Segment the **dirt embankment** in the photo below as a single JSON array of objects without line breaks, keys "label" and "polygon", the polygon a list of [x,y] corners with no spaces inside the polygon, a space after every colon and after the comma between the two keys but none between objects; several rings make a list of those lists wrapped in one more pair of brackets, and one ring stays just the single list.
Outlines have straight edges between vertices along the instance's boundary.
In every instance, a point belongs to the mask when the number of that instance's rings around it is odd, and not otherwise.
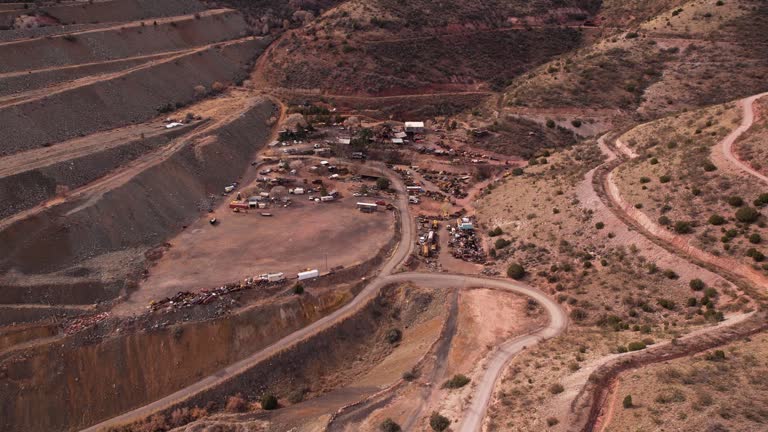
[{"label": "dirt embankment", "polygon": [[134,23],[103,29],[12,42],[0,44],[0,55],[4,60],[0,66],[0,72],[22,71],[119,59],[128,57],[182,49],[235,39],[244,36],[247,28],[242,16],[235,11],[220,10],[202,13],[198,19],[190,15],[162,21],[145,23]]},{"label": "dirt embankment", "polygon": [[[110,0],[108,1],[86,2],[71,2],[65,3],[55,2],[36,8],[32,4],[28,3],[19,7],[10,7],[6,10],[0,10],[0,26],[12,27],[16,18],[24,15],[37,14],[46,18],[46,22],[57,23],[63,26],[77,24],[93,24],[118,21],[128,21],[181,15],[204,11],[205,7],[196,0]],[[35,30],[48,29],[52,27],[41,27],[43,28],[18,29],[19,37],[27,37],[39,34]]]},{"label": "dirt embankment", "polygon": [[0,201],[4,203],[0,211],[0,218],[7,217],[17,212],[27,209],[53,197],[58,193],[64,190],[71,190],[86,184],[102,176],[124,164],[142,155],[166,145],[172,140],[188,132],[193,127],[187,126],[170,130],[166,133],[142,139],[137,136],[135,140],[127,142],[123,145],[101,151],[96,151],[87,155],[36,169],[24,171],[14,175],[0,178]]},{"label": "dirt embankment", "polygon": [[53,94],[43,99],[6,107],[0,110],[0,140],[3,144],[0,155],[8,155],[127,124],[144,122],[154,118],[163,107],[183,106],[197,99],[195,87],[201,85],[210,90],[214,82],[236,82],[246,77],[248,65],[263,49],[268,42],[264,39],[244,39],[155,64],[144,66],[113,77]]},{"label": "dirt embankment", "polygon": [[612,382],[623,372],[639,368],[651,364],[689,356],[730,342],[737,339],[745,338],[765,330],[768,326],[764,312],[758,312],[752,317],[736,325],[719,329],[694,337],[637,352],[610,362],[594,371],[590,376],[586,385],[572,404],[571,411],[579,414],[568,430],[574,432],[590,432],[594,430],[610,392]]},{"label": "dirt embankment", "polygon": [[239,313],[207,321],[188,323],[154,330],[116,331],[116,323],[107,321],[88,331],[57,342],[20,352],[0,363],[0,404],[3,408],[2,430],[23,430],[28,432],[79,429],[170,393],[218,370],[268,345],[336,309],[350,298],[351,293],[328,290],[319,295],[292,296],[272,304],[247,309]]},{"label": "dirt embankment", "polygon": [[17,72],[0,75],[0,96],[9,96],[18,93],[41,89],[55,84],[67,82],[94,75],[113,73],[129,69],[150,61],[160,60],[178,53],[178,50],[145,56],[136,56],[123,59],[70,66],[48,68],[31,72]]},{"label": "dirt embankment", "polygon": [[[358,312],[301,343],[293,346],[260,363],[242,374],[218,386],[196,394],[178,405],[164,409],[164,414],[169,414],[180,406],[193,406],[210,407],[214,410],[220,409],[229,395],[240,394],[245,400],[256,401],[265,393],[275,394],[282,403],[286,404],[289,394],[303,393],[309,405],[314,405],[315,400],[310,398],[347,386],[372,393],[376,390],[364,379],[356,381],[392,353],[395,345],[387,342],[390,330],[395,328],[407,333],[411,326],[436,310],[442,310],[445,292],[432,293],[408,286],[402,287],[387,286]],[[278,411],[274,413],[255,413],[256,417],[280,421],[279,417],[288,415]],[[297,416],[301,416],[302,404],[287,408]],[[111,430],[125,432],[135,430],[133,426]],[[327,405],[336,408],[332,399]],[[290,423],[292,419],[281,419]]]},{"label": "dirt embankment", "polygon": [[59,5],[44,7],[43,11],[63,24],[71,24],[107,22],[145,19],[159,17],[164,17],[188,14],[204,11],[205,7],[196,0],[112,0],[99,2],[81,2],[76,5]]},{"label": "dirt embankment", "polygon": [[[209,136],[190,142],[166,159],[142,171],[115,187],[98,194],[51,207],[36,215],[16,222],[0,233],[0,243],[7,245],[6,252],[0,261],[0,271],[16,270],[22,273],[46,273],[66,268],[84,260],[112,252],[133,249],[143,251],[166,240],[196,219],[210,204],[209,194],[220,191],[221,187],[238,178],[250,161],[250,157],[269,140],[271,129],[267,124],[276,107],[266,99],[260,99],[234,120],[211,132]],[[44,290],[36,293],[41,298],[48,294]],[[118,292],[109,291],[106,295],[114,297]],[[94,219],[104,223],[93,224]],[[100,293],[88,291],[94,296]]]}]

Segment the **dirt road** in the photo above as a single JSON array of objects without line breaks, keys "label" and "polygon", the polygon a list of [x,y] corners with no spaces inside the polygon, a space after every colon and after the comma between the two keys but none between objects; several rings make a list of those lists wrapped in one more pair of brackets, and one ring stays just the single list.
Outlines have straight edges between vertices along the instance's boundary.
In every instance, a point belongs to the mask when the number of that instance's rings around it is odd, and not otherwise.
[{"label": "dirt road", "polygon": [[764,182],[768,183],[768,176],[764,175],[750,167],[749,165],[741,161],[733,151],[733,146],[737,139],[752,126],[755,118],[753,105],[756,100],[768,95],[768,92],[751,96],[740,101],[743,111],[742,121],[739,127],[732,131],[718,146],[722,151],[727,161],[728,161],[750,175]]}]

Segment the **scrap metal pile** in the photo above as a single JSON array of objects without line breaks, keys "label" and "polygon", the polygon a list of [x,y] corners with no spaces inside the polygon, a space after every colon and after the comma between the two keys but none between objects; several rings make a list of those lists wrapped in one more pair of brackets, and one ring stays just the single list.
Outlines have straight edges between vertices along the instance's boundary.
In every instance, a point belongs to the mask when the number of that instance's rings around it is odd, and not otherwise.
[{"label": "scrap metal pile", "polygon": [[158,301],[152,301],[148,307],[151,311],[155,311],[163,309],[167,311],[176,309],[189,308],[198,305],[207,305],[229,294],[258,287],[264,287],[276,283],[257,278],[247,278],[240,282],[236,282],[212,289],[203,289],[196,293],[186,291],[182,291],[171,297],[167,297]]},{"label": "scrap metal pile", "polygon": [[458,220],[455,224],[448,226],[449,233],[449,246],[452,250],[452,257],[469,262],[483,264],[486,262],[486,257],[481,240],[477,235],[475,230],[469,226],[472,225],[466,217]]},{"label": "scrap metal pile", "polygon": [[471,177],[470,175],[466,174],[457,175],[443,171],[423,170],[422,174],[424,178],[436,185],[443,193],[460,199],[465,198],[469,195],[466,191],[469,185]]},{"label": "scrap metal pile", "polygon": [[64,323],[63,330],[66,335],[71,335],[77,333],[86,329],[108,318],[110,313],[106,312],[103,312],[98,314],[89,316],[75,318],[67,321]]}]

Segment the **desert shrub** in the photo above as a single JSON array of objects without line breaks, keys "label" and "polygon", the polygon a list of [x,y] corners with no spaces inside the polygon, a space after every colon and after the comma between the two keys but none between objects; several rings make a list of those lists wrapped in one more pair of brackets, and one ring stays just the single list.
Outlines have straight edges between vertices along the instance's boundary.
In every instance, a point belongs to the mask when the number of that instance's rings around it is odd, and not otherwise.
[{"label": "desert shrub", "polygon": [[759,233],[754,233],[749,236],[749,242],[753,244],[757,244],[761,243],[762,239]]},{"label": "desert shrub", "polygon": [[735,216],[738,221],[745,223],[751,223],[755,222],[759,218],[760,214],[756,209],[748,206],[743,206],[736,211]]},{"label": "desert shrub", "polygon": [[717,226],[722,225],[726,223],[726,219],[720,215],[714,214],[707,220],[709,224]]},{"label": "desert shrub", "polygon": [[667,183],[671,181],[671,176],[667,175],[663,175],[659,177],[660,184],[661,183]]},{"label": "desert shrub", "polygon": [[247,402],[242,396],[242,394],[238,394],[233,396],[228,397],[225,408],[226,411],[232,413],[237,413],[244,412],[247,407]]},{"label": "desert shrub", "polygon": [[703,167],[704,171],[709,172],[711,172],[717,170],[717,168],[712,162],[708,161],[704,163]]},{"label": "desert shrub", "polygon": [[552,384],[549,388],[550,393],[555,394],[563,393],[564,389],[563,385],[559,383],[554,383],[556,384]]},{"label": "desert shrub", "polygon": [[761,252],[755,249],[755,248],[751,248],[746,251],[746,256],[751,257],[756,262],[761,262],[765,260],[765,255]]},{"label": "desert shrub", "polygon": [[402,339],[402,332],[400,329],[394,328],[392,329],[391,329],[387,332],[386,339],[390,344],[394,344],[398,342]]},{"label": "desert shrub", "polygon": [[658,164],[659,161],[658,160],[656,157],[652,157],[654,158],[651,158],[649,162],[651,165],[655,165]]},{"label": "desert shrub", "polygon": [[761,207],[767,205],[768,205],[768,193],[763,193],[765,194],[761,194],[754,202],[755,207]]},{"label": "desert shrub", "polygon": [[411,369],[411,370],[403,372],[402,377],[404,380],[410,382],[418,378],[418,373],[413,369]]},{"label": "desert shrub", "polygon": [[302,402],[308,389],[306,388],[300,388],[290,392],[287,398],[290,403],[294,404]]},{"label": "desert shrub", "polygon": [[547,127],[550,128],[554,128],[556,126],[555,121],[551,119],[547,119],[546,124]]},{"label": "desert shrub", "polygon": [[579,322],[586,320],[588,317],[588,312],[584,309],[580,308],[576,308],[571,311],[570,316],[574,321]]},{"label": "desert shrub", "polygon": [[687,306],[690,307],[695,307],[698,303],[697,299],[694,297],[692,297],[687,300]]},{"label": "desert shrub", "polygon": [[498,226],[491,230],[487,234],[491,237],[499,236],[499,235],[503,234],[503,230],[499,227]]},{"label": "desert shrub", "polygon": [[664,215],[663,215],[659,217],[658,222],[659,224],[663,226],[667,226],[671,225],[672,222],[670,218]]},{"label": "desert shrub", "polygon": [[623,402],[622,403],[624,408],[627,409],[632,408],[633,406],[632,396],[631,395],[627,395],[623,400]]},{"label": "desert shrub", "polygon": [[639,34],[636,32],[628,32],[626,35],[626,39],[634,39],[639,37]]},{"label": "desert shrub", "polygon": [[707,361],[724,361],[726,358],[725,352],[722,350],[714,350],[716,351],[708,352],[705,357]]},{"label": "desert shrub", "polygon": [[434,432],[441,432],[447,429],[450,425],[450,420],[446,417],[436,412],[433,412],[430,417],[430,426]]},{"label": "desert shrub", "polygon": [[606,225],[602,222],[597,222],[595,225],[596,229],[600,230],[604,228],[605,226]]},{"label": "desert shrub", "polygon": [[305,290],[303,284],[299,283],[297,283],[293,286],[292,291],[294,294],[299,295],[303,294]]},{"label": "desert shrub", "polygon": [[517,167],[512,170],[512,175],[516,176],[520,176],[523,175],[524,172],[522,168],[518,167]]},{"label": "desert shrub", "polygon": [[495,241],[494,245],[497,250],[503,249],[509,246],[512,242],[509,240],[501,238],[500,238]]},{"label": "desert shrub", "polygon": [[686,234],[691,233],[692,229],[691,223],[687,221],[677,221],[676,223],[675,221],[674,229],[676,233],[681,234]]},{"label": "desert shrub", "polygon": [[630,351],[636,351],[641,350],[646,348],[646,344],[644,342],[640,341],[633,341],[635,342],[631,342],[627,345],[627,349]]},{"label": "desert shrub", "polygon": [[658,298],[660,299],[657,299],[657,304],[658,304],[664,308],[669,310],[673,310],[677,307],[676,306],[675,302],[669,299],[662,298]]},{"label": "desert shrub", "polygon": [[703,290],[706,286],[705,282],[700,279],[696,278],[698,279],[692,279],[689,283],[690,288],[695,291],[699,291]]},{"label": "desert shrub", "polygon": [[666,278],[673,280],[675,280],[679,278],[679,276],[675,271],[671,269],[668,269],[664,271],[663,274]]},{"label": "desert shrub", "polygon": [[390,181],[388,178],[384,177],[379,177],[376,182],[377,188],[380,190],[388,190],[390,187]]},{"label": "desert shrub", "polygon": [[266,394],[261,397],[260,404],[263,410],[273,410],[278,408],[278,401],[277,397],[271,394]]},{"label": "desert shrub", "polygon": [[744,202],[742,198],[738,196],[732,196],[727,199],[727,203],[730,205],[734,207],[739,207],[743,206]]},{"label": "desert shrub", "polygon": [[581,127],[582,123],[583,122],[579,119],[575,119],[571,121],[571,123],[572,125],[577,128]]},{"label": "desert shrub", "polygon": [[468,377],[462,374],[456,374],[450,379],[444,382],[442,388],[454,389],[463,387],[471,381]]},{"label": "desert shrub", "polygon": [[526,272],[522,265],[518,263],[511,263],[507,269],[507,273],[508,277],[516,280],[520,280],[525,276]]},{"label": "desert shrub", "polygon": [[400,425],[395,422],[390,418],[388,418],[382,422],[379,426],[379,430],[382,432],[399,432],[402,430],[400,426]]},{"label": "desert shrub", "polygon": [[652,180],[648,177],[643,176],[642,178],[641,176],[639,180],[641,184],[645,184],[650,182]]},{"label": "desert shrub", "polygon": [[557,418],[553,417],[549,417],[546,421],[547,421],[547,425],[551,427],[556,425],[559,424],[559,420]]}]

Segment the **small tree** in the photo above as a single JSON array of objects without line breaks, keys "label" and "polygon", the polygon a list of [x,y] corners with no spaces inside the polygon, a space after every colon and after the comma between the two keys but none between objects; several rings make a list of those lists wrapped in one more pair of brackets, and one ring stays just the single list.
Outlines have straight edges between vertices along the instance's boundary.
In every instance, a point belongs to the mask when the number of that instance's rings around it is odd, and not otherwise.
[{"label": "small tree", "polygon": [[402,430],[400,426],[400,425],[395,422],[390,418],[388,418],[382,422],[379,427],[380,432],[399,432]]},{"label": "small tree", "polygon": [[450,421],[447,417],[443,416],[437,412],[433,412],[430,417],[430,426],[434,432],[441,432],[447,429],[450,425]]},{"label": "small tree", "polygon": [[391,344],[394,344],[398,342],[402,339],[402,333],[400,329],[394,328],[389,330],[386,337],[388,342]]},{"label": "small tree", "polygon": [[689,283],[690,288],[695,291],[699,291],[703,290],[706,286],[705,282],[700,279],[696,278],[698,279],[692,279]]},{"label": "small tree", "polygon": [[278,401],[277,397],[271,394],[266,394],[262,396],[260,403],[263,410],[273,410],[278,408]]},{"label": "small tree", "polygon": [[710,217],[708,221],[709,224],[717,226],[725,224],[726,221],[724,217],[723,217],[719,215],[715,214],[711,216]]},{"label": "small tree", "polygon": [[388,178],[384,177],[379,177],[376,182],[377,188],[381,190],[389,190],[390,185],[390,181]]},{"label": "small tree", "polygon": [[305,290],[303,284],[299,283],[296,283],[293,287],[292,291],[293,291],[294,294],[299,295],[303,294]]},{"label": "small tree", "polygon": [[632,408],[633,406],[632,396],[631,395],[627,395],[623,400],[623,407],[626,409]]},{"label": "small tree", "polygon": [[513,279],[518,280],[522,279],[526,274],[525,270],[521,264],[517,263],[511,263],[507,270],[507,276]]}]

